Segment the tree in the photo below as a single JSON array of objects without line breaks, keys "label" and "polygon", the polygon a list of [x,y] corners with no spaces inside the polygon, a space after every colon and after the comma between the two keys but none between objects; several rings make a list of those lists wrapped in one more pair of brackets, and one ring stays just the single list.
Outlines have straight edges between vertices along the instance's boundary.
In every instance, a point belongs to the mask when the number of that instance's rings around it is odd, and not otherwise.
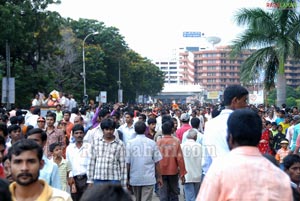
[{"label": "tree", "polygon": [[[235,19],[238,25],[246,25],[246,29],[243,34],[233,41],[232,50],[232,55],[236,55],[243,50],[246,49],[257,48],[245,61],[241,66],[241,82],[247,82],[253,79],[253,75],[257,75],[260,69],[264,69],[265,73],[264,84],[267,91],[274,87],[276,80],[277,94],[277,105],[280,105],[286,101],[286,86],[285,69],[284,64],[288,58],[299,59],[300,57],[300,46],[299,42],[300,24],[300,18],[294,8],[283,9],[281,8],[269,11],[265,11],[261,8],[247,9],[244,8],[239,10],[235,16]],[[272,2],[283,5],[285,3],[294,3],[294,0],[275,0]]]}]

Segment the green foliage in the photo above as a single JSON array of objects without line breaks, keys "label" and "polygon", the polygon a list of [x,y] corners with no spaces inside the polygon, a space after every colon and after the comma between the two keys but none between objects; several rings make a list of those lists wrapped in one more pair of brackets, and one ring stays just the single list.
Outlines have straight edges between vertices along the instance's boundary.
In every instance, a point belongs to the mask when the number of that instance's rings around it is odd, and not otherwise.
[{"label": "green foliage", "polygon": [[119,72],[119,67],[121,74],[121,86],[124,96],[123,98],[124,102],[135,100],[137,94],[154,95],[161,91],[163,85],[164,77],[162,72],[146,58],[142,58],[139,54],[128,48],[123,36],[119,34],[119,30],[114,27],[106,27],[103,22],[99,22],[95,20],[83,19],[76,21],[69,18],[63,19],[58,13],[45,10],[49,4],[61,2],[52,0],[34,1],[24,0],[26,1],[0,1],[0,66],[5,76],[6,72],[6,61],[5,63],[6,54],[5,45],[7,41],[10,47],[11,75],[16,81],[16,105],[29,108],[32,99],[37,92],[43,92],[46,96],[53,90],[68,92],[72,93],[77,101],[81,102],[83,95],[83,80],[81,74],[83,70],[83,57],[82,53],[83,41],[88,34],[95,32],[100,32],[96,35],[92,35],[86,39],[84,44],[85,50],[86,79],[87,93],[92,100],[98,95],[100,91],[107,91],[108,95],[108,101],[117,101],[117,96]]},{"label": "green foliage", "polygon": [[[288,107],[299,106],[300,104],[300,87],[297,87],[295,90],[293,87],[287,86],[286,90],[287,92],[287,98],[285,103],[286,103]],[[272,89],[268,94],[267,97],[267,101],[268,105],[276,105],[276,97],[277,91],[276,89]]]},{"label": "green foliage", "polygon": [[[285,89],[286,87],[284,64],[288,58],[293,58],[300,59],[300,46],[299,42],[300,24],[299,26],[300,16],[294,9],[274,9],[270,11],[265,11],[260,8],[247,9],[243,8],[238,11],[235,16],[236,23],[239,25],[246,26],[246,29],[243,34],[238,37],[233,43],[232,48],[232,55],[235,56],[239,54],[242,50],[255,48],[256,49],[245,61],[241,66],[241,82],[248,83],[252,80],[257,79],[253,76],[257,75],[258,69],[264,69],[265,73],[264,85],[267,90],[272,89],[275,85],[275,78],[277,75],[277,88],[278,92],[277,97],[277,104],[285,103],[286,93]],[[275,0],[271,2],[283,3],[292,2],[291,0]]]}]

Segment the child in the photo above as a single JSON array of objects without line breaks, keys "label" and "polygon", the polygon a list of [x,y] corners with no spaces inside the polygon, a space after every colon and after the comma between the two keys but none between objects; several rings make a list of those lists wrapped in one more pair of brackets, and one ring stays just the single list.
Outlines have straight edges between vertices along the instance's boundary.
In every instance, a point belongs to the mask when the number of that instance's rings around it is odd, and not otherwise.
[{"label": "child", "polygon": [[272,123],[271,131],[274,137],[278,132],[277,127],[277,126],[276,122],[272,122],[271,125]]},{"label": "child", "polygon": [[275,135],[274,140],[274,148],[276,152],[281,148],[280,143],[281,141],[286,139],[285,133],[284,135],[282,132],[283,129],[281,125],[278,125],[277,129],[278,131],[279,132]]},{"label": "child", "polygon": [[287,139],[284,140],[283,139],[280,143],[281,147],[282,148],[277,151],[279,152],[277,152],[275,157],[276,159],[279,163],[280,168],[283,170],[284,170],[284,168],[283,159],[288,155],[290,150],[288,149],[288,145],[289,143]]},{"label": "child", "polygon": [[55,142],[55,143],[49,145],[49,150],[52,156],[52,157],[50,160],[57,164],[59,169],[60,178],[62,190],[66,191],[67,181],[67,170],[68,172],[67,166],[67,162],[62,156],[62,148],[60,144],[60,143]]}]

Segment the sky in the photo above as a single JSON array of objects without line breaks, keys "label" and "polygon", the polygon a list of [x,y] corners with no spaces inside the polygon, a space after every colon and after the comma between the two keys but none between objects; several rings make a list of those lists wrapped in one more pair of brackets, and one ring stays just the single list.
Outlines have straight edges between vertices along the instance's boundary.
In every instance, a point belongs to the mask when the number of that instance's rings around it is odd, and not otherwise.
[{"label": "sky", "polygon": [[47,9],[59,12],[62,17],[69,17],[77,21],[80,18],[93,19],[103,22],[108,27],[113,26],[119,29],[119,32],[124,38],[129,47],[142,56],[152,60],[156,60],[169,57],[173,49],[180,47],[184,44],[192,44],[196,46],[202,42],[206,38],[183,38],[183,32],[202,32],[206,37],[213,36],[221,37],[221,42],[217,45],[227,45],[243,31],[243,27],[238,27],[234,22],[234,15],[240,8],[249,8],[260,7],[265,9],[267,0],[60,0],[63,2],[58,5],[52,5]]}]

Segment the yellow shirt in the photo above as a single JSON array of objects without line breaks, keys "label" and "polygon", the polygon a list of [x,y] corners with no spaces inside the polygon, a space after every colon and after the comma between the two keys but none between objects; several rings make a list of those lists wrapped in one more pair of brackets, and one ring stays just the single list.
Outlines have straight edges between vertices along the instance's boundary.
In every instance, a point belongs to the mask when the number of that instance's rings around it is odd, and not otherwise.
[{"label": "yellow shirt", "polygon": [[[44,180],[39,180],[43,186],[43,190],[39,197],[34,201],[47,201],[51,200],[52,201],[73,201],[68,193],[52,187],[47,184]],[[16,182],[13,182],[10,186],[9,188],[12,196],[12,201],[17,201],[15,195]]]},{"label": "yellow shirt", "polygon": [[286,131],[288,127],[289,129],[290,125],[289,123],[280,122],[279,125],[281,125],[283,129],[282,132],[284,134],[286,134]]}]

